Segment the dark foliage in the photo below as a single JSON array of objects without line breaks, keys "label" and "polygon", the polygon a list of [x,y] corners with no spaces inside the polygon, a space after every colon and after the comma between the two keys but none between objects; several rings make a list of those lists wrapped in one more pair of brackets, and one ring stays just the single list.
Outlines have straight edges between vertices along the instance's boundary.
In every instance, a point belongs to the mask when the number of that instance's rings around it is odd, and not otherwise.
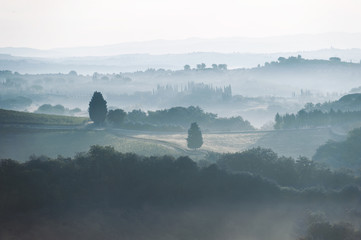
[{"label": "dark foliage", "polygon": [[323,145],[318,148],[313,158],[316,161],[325,162],[332,165],[336,167],[349,167],[359,171],[360,169],[359,167],[361,163],[361,128],[357,128],[349,132],[346,140],[341,142],[330,141]]},{"label": "dark foliage", "polygon": [[[233,174],[219,169],[215,164],[201,169],[189,157],[180,157],[176,159],[170,156],[156,157],[143,157],[129,153],[125,154],[117,152],[111,147],[92,146],[88,153],[77,155],[74,159],[58,157],[57,159],[49,159],[45,157],[34,157],[26,163],[20,163],[7,159],[0,160],[0,215],[7,216],[12,213],[43,209],[50,209],[54,211],[61,211],[65,209],[130,208],[137,208],[145,205],[162,206],[184,206],[196,204],[218,202],[218,203],[263,202],[279,201],[290,196],[324,200],[324,192],[318,190],[298,192],[293,190],[282,189],[272,182],[262,177],[248,173]],[[360,200],[360,191],[357,186],[333,193],[334,199]],[[265,152],[264,157],[272,162],[272,153]]]},{"label": "dark foliage", "polygon": [[[300,190],[278,186],[275,182],[249,172],[230,173],[213,164],[201,168],[188,157],[174,158],[170,156],[154,157],[143,157],[130,153],[123,154],[116,151],[111,147],[92,146],[88,153],[78,154],[74,159],[59,157],[55,159],[32,156],[28,162],[21,163],[8,159],[0,159],[0,239],[7,239],[119,239],[197,239],[250,239],[280,239],[280,231],[287,236],[290,230],[285,225],[301,217],[303,211],[329,205],[339,207],[347,206],[358,214],[361,192],[358,186],[347,186],[354,181],[345,182],[345,187],[340,191],[311,188]],[[360,233],[347,225],[335,225],[317,222],[312,225],[303,225],[298,236],[304,236],[303,240],[320,239],[359,239]],[[275,156],[271,151],[255,151],[244,153],[250,157],[254,155],[273,163]],[[273,166],[261,162],[261,167],[266,169]],[[288,171],[288,167],[280,170],[280,173]],[[260,171],[267,176],[267,171]],[[303,230],[308,227],[308,231]]]},{"label": "dark foliage", "polygon": [[218,118],[216,114],[204,112],[201,108],[192,106],[187,108],[183,107],[175,107],[168,109],[144,112],[141,110],[134,110],[124,114],[121,109],[114,110],[110,110],[107,117],[108,122],[117,127],[121,126],[123,128],[135,130],[162,131],[184,131],[193,122],[198,122],[208,130],[233,131],[248,130],[252,130],[255,128],[247,121],[243,120],[241,116],[228,118]]},{"label": "dark foliage", "polygon": [[315,105],[311,103],[307,103],[304,108],[296,114],[286,114],[281,117],[278,113],[275,117],[275,123],[274,128],[277,129],[302,128],[318,127],[327,126],[348,126],[359,123],[361,122],[361,94],[351,94],[343,96],[339,100],[331,102],[326,102],[322,104],[319,103]]},{"label": "dark foliage", "polygon": [[270,149],[255,148],[240,153],[230,154],[226,154],[219,156],[218,165],[222,168],[234,172],[249,172],[253,174],[259,175],[272,180],[283,186],[292,187],[300,189],[310,187],[320,187],[328,189],[339,189],[349,184],[356,184],[361,185],[360,179],[344,171],[333,171],[304,157],[299,157],[296,161],[292,158],[280,157]]},{"label": "dark foliage", "polygon": [[70,109],[66,108],[62,105],[59,104],[54,106],[50,104],[43,104],[34,112],[37,113],[52,114],[57,115],[73,115],[73,114],[81,112],[82,111],[78,108]]},{"label": "dark foliage", "polygon": [[94,123],[98,125],[104,123],[105,119],[106,119],[107,109],[107,103],[104,99],[101,93],[96,91],[93,95],[91,100],[89,103],[89,110],[88,108],[90,118]]},{"label": "dark foliage", "polygon": [[304,238],[300,238],[300,240],[357,240],[361,239],[361,232],[357,230],[351,225],[346,223],[342,223],[332,224],[328,222],[315,222],[310,225],[307,230],[306,236]]},{"label": "dark foliage", "polygon": [[188,148],[195,149],[200,148],[203,144],[203,140],[201,131],[197,123],[195,122],[193,123],[192,123],[188,131],[188,133],[187,144]]},{"label": "dark foliage", "polygon": [[177,159],[168,156],[158,157],[142,157],[129,153],[125,154],[117,152],[111,147],[93,146],[87,154],[80,154],[73,159],[59,157],[55,159],[49,159],[44,157],[34,158],[27,162],[21,164],[15,161],[6,159],[0,161],[0,213],[34,210],[42,208],[59,209],[75,207],[79,209],[85,208],[124,207],[135,207],[147,204],[164,206],[185,205],[205,201],[210,202],[217,201],[230,202],[254,199],[271,201],[279,196],[280,190],[275,184],[261,178],[247,174],[229,174],[214,165],[201,169],[189,157],[181,157]]},{"label": "dark foliage", "polygon": [[316,104],[308,103],[305,106],[304,110],[308,112],[310,112],[316,110],[320,110],[324,112],[328,112],[332,109],[336,111],[340,110],[344,112],[349,111],[361,111],[361,95],[360,93],[357,93],[353,94],[349,94],[342,97],[338,100],[336,101],[320,103]]},{"label": "dark foliage", "polygon": [[329,112],[324,112],[320,110],[315,110],[308,112],[304,110],[300,110],[297,114],[286,114],[281,117],[278,113],[275,117],[275,123],[274,128],[277,129],[307,128],[319,127],[332,126],[340,126],[347,127],[351,126],[355,124],[361,124],[361,111],[343,112],[339,110],[335,112],[332,108]]},{"label": "dark foliage", "polygon": [[357,64],[341,61],[341,59],[337,57],[332,57],[328,60],[318,59],[306,59],[300,55],[296,56],[291,56],[287,58],[283,57],[278,57],[278,61],[266,62],[263,70],[273,71],[282,69],[283,70],[289,69],[287,70],[294,69],[301,69],[305,71],[313,71],[313,74],[315,74],[315,69],[332,69],[330,68],[337,69],[347,69],[350,71],[357,68]]},{"label": "dark foliage", "polygon": [[147,114],[139,109],[140,110],[136,110],[134,109],[133,111],[128,113],[127,116],[127,120],[130,122],[138,122],[142,123],[146,121],[147,115]]},{"label": "dark foliage", "polygon": [[54,106],[53,106],[50,104],[43,104],[35,111],[38,113],[42,113],[62,115],[65,114],[65,107],[59,104]]},{"label": "dark foliage", "polygon": [[109,110],[107,115],[107,119],[109,123],[110,123],[114,126],[120,126],[122,125],[124,121],[126,116],[126,112],[124,110],[120,109],[117,109],[113,110]]},{"label": "dark foliage", "polygon": [[183,107],[174,107],[169,109],[153,111],[148,111],[148,113],[143,112],[140,110],[134,110],[128,113],[127,117],[128,121],[135,123],[150,124],[157,126],[171,125],[186,128],[193,122],[196,122],[202,125],[202,127],[209,129],[216,130],[230,131],[231,130],[254,130],[253,126],[247,121],[243,120],[242,117],[222,118],[218,118],[216,114],[208,113],[204,112],[201,108],[192,106],[187,108]]}]

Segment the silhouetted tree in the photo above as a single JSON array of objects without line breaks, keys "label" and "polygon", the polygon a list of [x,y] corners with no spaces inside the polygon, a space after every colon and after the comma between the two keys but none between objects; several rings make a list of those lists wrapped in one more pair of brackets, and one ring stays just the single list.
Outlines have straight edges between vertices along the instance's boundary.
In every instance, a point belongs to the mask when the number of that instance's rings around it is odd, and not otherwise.
[{"label": "silhouetted tree", "polygon": [[61,115],[65,114],[65,107],[59,104],[54,106],[53,106],[50,104],[44,104],[40,106],[35,112],[39,113],[56,114]]},{"label": "silhouetted tree", "polygon": [[[296,203],[303,201],[307,203],[325,204],[326,199],[330,203],[342,200],[344,204],[353,203],[359,203],[361,199],[361,192],[359,188],[359,177],[343,175],[342,180],[332,172],[319,169],[307,159],[301,159],[297,163],[292,159],[279,158],[272,150],[252,149],[242,153],[226,154],[223,164],[227,169],[220,169],[215,163],[201,169],[188,157],[180,157],[176,159],[170,156],[144,157],[131,153],[119,153],[112,146],[91,146],[89,153],[79,154],[73,158],[66,158],[59,156],[55,159],[42,156],[38,157],[32,156],[29,161],[22,163],[9,159],[0,159],[0,220],[2,224],[12,216],[24,217],[28,213],[35,217],[40,215],[32,213],[49,212],[53,214],[79,209],[89,211],[106,209],[133,210],[147,206],[167,207],[188,206],[197,203],[223,203],[264,203],[269,202],[273,205],[277,202],[284,201],[288,203],[294,199]],[[359,240],[360,236],[358,231],[356,235],[340,235],[336,238],[317,238],[319,234],[311,234],[309,239],[342,239]],[[301,181],[310,181],[311,185],[294,182],[301,180],[306,172],[307,179]],[[306,189],[313,186],[326,187],[325,191],[312,188]],[[280,188],[275,182],[295,188]],[[335,191],[335,186],[342,187],[341,191]],[[0,233],[3,228],[8,225],[0,224]]]},{"label": "silhouetted tree", "polygon": [[107,115],[107,120],[112,124],[116,126],[120,126],[123,123],[126,116],[126,112],[124,110],[120,109],[115,109],[117,110],[110,110]]},{"label": "silhouetted tree", "polygon": [[283,57],[279,57],[278,59],[279,63],[284,63],[288,60],[287,59]]},{"label": "silhouetted tree", "polygon": [[184,70],[186,71],[190,70],[190,64],[189,66],[188,64],[184,66]]},{"label": "silhouetted tree", "polygon": [[341,62],[341,59],[338,57],[331,57],[330,56],[329,61],[334,62]]},{"label": "silhouetted tree", "polygon": [[[204,112],[201,108],[192,106],[187,108],[183,107],[175,107],[168,109],[153,111],[149,111],[146,113],[139,110],[133,110],[132,112],[128,112],[127,117],[127,122],[133,123],[148,124],[158,126],[164,127],[168,125],[170,127],[181,126],[187,129],[192,122],[196,122],[201,125],[211,129],[224,131],[228,130],[250,130],[254,129],[250,123],[241,117],[222,118],[218,118],[216,114]],[[230,86],[223,89],[221,97],[225,101],[230,100],[232,96],[231,88]]]},{"label": "silhouetted tree", "polygon": [[194,149],[199,148],[202,146],[203,142],[202,134],[198,125],[195,121],[193,124],[192,122],[190,129],[189,128],[188,133],[187,144],[188,148],[190,148]]},{"label": "silhouetted tree", "polygon": [[278,112],[275,117],[275,123],[274,128],[277,129],[281,129],[282,127],[282,123],[283,119],[282,118],[279,114]]},{"label": "silhouetted tree", "polygon": [[204,63],[200,63],[202,64],[197,64],[197,70],[204,70],[206,68],[206,64]]},{"label": "silhouetted tree", "polygon": [[218,69],[221,70],[227,70],[227,64],[218,64]]},{"label": "silhouetted tree", "polygon": [[106,117],[107,111],[107,103],[104,99],[101,93],[96,91],[93,95],[91,100],[89,104],[89,110],[88,108],[90,118],[94,123],[98,125],[104,123]]},{"label": "silhouetted tree", "polygon": [[100,73],[94,72],[92,78],[93,82],[94,81],[98,80],[100,75],[98,74]]},{"label": "silhouetted tree", "polygon": [[68,75],[75,76],[77,76],[78,75],[76,71],[73,70],[69,72]]},{"label": "silhouetted tree", "polygon": [[128,112],[128,113],[127,117],[128,121],[135,122],[144,122],[146,120],[147,116],[147,114],[141,110],[135,110],[135,108],[132,112]]}]

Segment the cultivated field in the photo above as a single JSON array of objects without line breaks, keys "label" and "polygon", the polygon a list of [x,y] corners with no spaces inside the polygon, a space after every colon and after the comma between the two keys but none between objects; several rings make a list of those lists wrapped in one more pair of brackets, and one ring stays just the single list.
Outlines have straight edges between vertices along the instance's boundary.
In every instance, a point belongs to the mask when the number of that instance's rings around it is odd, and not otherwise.
[{"label": "cultivated field", "polygon": [[57,129],[37,128],[15,127],[0,127],[0,158],[10,158],[22,161],[28,160],[30,155],[45,155],[51,157],[55,157],[60,154],[66,157],[70,157],[80,152],[87,152],[92,145],[112,146],[117,150],[123,152],[133,152],[144,156],[157,155],[189,156],[196,160],[204,158],[208,151],[223,153],[239,152],[254,147],[259,147],[270,148],[280,155],[289,156],[296,158],[302,156],[312,157],[318,147],[329,140],[341,140],[345,137],[336,135],[328,128],[307,130],[267,131],[235,133],[207,133],[203,134],[204,143],[201,149],[195,150],[188,149],[186,143],[187,133],[170,133],[170,134],[108,129]]},{"label": "cultivated field", "polygon": [[87,152],[92,145],[112,146],[117,150],[123,152],[132,152],[144,155],[160,155],[169,154],[180,155],[173,148],[148,141],[124,136],[117,136],[106,131],[102,130],[96,130],[78,129],[70,130],[38,129],[0,128],[0,158],[10,158],[22,161],[28,160],[30,155],[45,155],[51,157],[56,157],[59,155],[66,157],[71,157],[80,152]]},{"label": "cultivated field", "polygon": [[8,110],[0,109],[0,124],[27,124],[48,125],[69,126],[82,125],[89,121],[89,118],[83,117],[78,117],[64,116],[56,115],[42,114],[23,112]]},{"label": "cultivated field", "polygon": [[[203,134],[204,143],[201,149],[203,150],[224,153],[228,153],[239,152],[254,147],[270,148],[280,155],[289,156],[296,158],[300,156],[305,156],[311,158],[319,146],[325,143],[329,140],[334,140],[338,141],[343,140],[345,136],[335,134],[331,129],[325,128],[321,128],[317,129],[304,129],[294,130],[272,131],[258,131],[238,133],[209,133]],[[134,137],[142,139],[146,139],[171,143],[186,149],[186,143],[187,133],[182,134],[135,134]]]}]

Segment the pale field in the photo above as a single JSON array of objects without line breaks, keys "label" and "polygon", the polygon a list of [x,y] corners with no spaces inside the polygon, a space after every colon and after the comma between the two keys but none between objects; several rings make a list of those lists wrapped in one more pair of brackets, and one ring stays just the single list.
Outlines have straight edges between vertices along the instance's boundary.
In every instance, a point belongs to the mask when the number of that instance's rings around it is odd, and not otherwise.
[{"label": "pale field", "polygon": [[[229,133],[225,134],[203,134],[203,144],[201,148],[203,150],[224,153],[240,152],[245,150],[253,145],[266,134],[264,133]],[[188,134],[166,134],[162,135],[158,134],[154,135],[148,134],[140,134],[138,135],[134,135],[134,137],[142,139],[146,139],[171,143],[172,145],[175,144],[181,148],[187,149],[187,143],[186,139]]]},{"label": "pale field", "polygon": [[[203,139],[204,143],[200,150],[206,151],[210,151],[222,153],[229,153],[240,152],[255,147],[270,148],[278,154],[282,156],[297,158],[300,156],[305,156],[311,159],[318,147],[330,140],[338,141],[343,140],[345,136],[334,134],[329,128],[319,129],[311,129],[289,130],[281,131],[257,132],[210,134],[203,134]],[[141,139],[145,139],[157,142],[168,143],[172,146],[187,149],[187,141],[186,143],[187,134],[137,134],[132,136]]]},{"label": "pale field", "polygon": [[30,155],[45,155],[51,157],[56,157],[60,155],[67,157],[71,157],[80,152],[87,152],[92,145],[113,146],[117,151],[124,152],[132,152],[140,155],[149,156],[171,155],[175,157],[182,156],[189,156],[195,160],[203,159],[209,151],[221,153],[229,153],[240,152],[255,147],[269,148],[281,155],[296,158],[300,156],[305,156],[311,158],[315,153],[318,147],[330,140],[342,140],[343,136],[335,135],[328,129],[299,130],[261,132],[229,133],[215,134],[207,133],[203,134],[204,145],[199,149],[193,150],[187,148],[186,133],[169,134],[121,130],[114,130],[110,129],[106,130],[71,130],[27,129],[12,129],[0,128],[0,158],[10,158],[21,161],[27,161]]},{"label": "pale field", "polygon": [[6,129],[0,128],[0,159],[10,158],[15,160],[22,161],[28,160],[31,155],[44,155],[50,157],[56,157],[59,155],[66,157],[72,157],[78,153],[83,152],[87,152],[92,145],[110,146],[114,147],[117,151],[124,152],[131,152],[146,156],[157,155],[171,155],[178,156],[183,155],[170,146],[152,141],[138,139],[126,136],[117,136],[106,131],[84,130],[50,130]]}]

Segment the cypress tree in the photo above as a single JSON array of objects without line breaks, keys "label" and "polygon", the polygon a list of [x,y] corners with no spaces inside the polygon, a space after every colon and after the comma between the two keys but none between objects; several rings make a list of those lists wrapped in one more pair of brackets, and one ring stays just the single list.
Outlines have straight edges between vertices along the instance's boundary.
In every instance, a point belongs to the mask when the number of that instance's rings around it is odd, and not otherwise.
[{"label": "cypress tree", "polygon": [[90,102],[89,103],[89,107],[88,112],[89,110],[89,115],[90,119],[95,123],[93,124],[99,125],[103,124],[106,118],[107,112],[107,103],[100,92],[95,91]]},{"label": "cypress tree", "polygon": [[192,122],[190,129],[189,127],[188,133],[187,144],[188,148],[194,149],[199,148],[202,146],[203,142],[202,134],[198,125],[195,121],[193,124]]}]

